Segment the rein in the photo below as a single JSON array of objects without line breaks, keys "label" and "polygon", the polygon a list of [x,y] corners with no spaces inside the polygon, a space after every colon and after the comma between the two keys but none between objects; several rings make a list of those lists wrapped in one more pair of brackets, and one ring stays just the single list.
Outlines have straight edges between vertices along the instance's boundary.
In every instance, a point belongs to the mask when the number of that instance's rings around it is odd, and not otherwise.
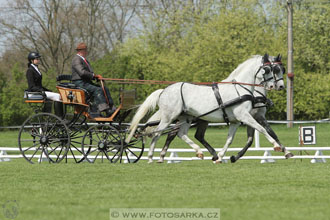
[{"label": "rein", "polygon": [[102,89],[105,97],[108,105],[110,105],[107,95],[105,89],[103,81],[103,79],[100,80]]},{"label": "rein", "polygon": [[[130,79],[126,79],[108,78],[103,78],[100,80],[110,81],[111,83],[128,84],[154,84],[158,85],[163,84],[173,84],[178,82],[176,81],[166,81],[150,80],[146,80]],[[257,84],[253,84],[238,82],[191,82],[191,84],[200,85],[211,85],[215,83],[220,84],[239,84],[253,86],[263,87],[263,85]]]}]

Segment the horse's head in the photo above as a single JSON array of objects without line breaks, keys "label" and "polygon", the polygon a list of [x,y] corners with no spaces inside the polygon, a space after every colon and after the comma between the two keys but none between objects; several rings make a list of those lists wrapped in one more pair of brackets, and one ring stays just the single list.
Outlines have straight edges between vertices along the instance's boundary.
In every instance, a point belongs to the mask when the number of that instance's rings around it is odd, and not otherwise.
[{"label": "horse's head", "polygon": [[264,85],[265,89],[271,90],[275,88],[275,78],[273,72],[272,63],[269,59],[269,55],[267,54],[265,54],[262,59],[262,64],[257,72],[255,76],[255,83],[259,84]]},{"label": "horse's head", "polygon": [[277,90],[281,90],[285,88],[285,86],[283,76],[285,73],[285,69],[281,61],[281,57],[282,58],[280,54],[278,54],[278,56],[274,58],[273,59],[272,64],[271,64],[274,77],[275,83],[275,89]]}]

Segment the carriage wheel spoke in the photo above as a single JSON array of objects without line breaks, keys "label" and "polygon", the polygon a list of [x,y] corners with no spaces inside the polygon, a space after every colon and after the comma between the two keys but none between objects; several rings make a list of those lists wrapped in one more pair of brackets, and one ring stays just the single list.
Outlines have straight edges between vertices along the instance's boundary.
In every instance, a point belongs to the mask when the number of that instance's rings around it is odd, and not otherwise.
[{"label": "carriage wheel spoke", "polygon": [[51,150],[52,151],[48,152],[48,156],[49,155],[53,153],[57,156],[59,155],[56,154],[56,150],[60,145],[57,146],[53,149],[50,145],[48,146]]},{"label": "carriage wheel spoke", "polygon": [[93,161],[92,162],[94,163],[100,153],[100,152],[99,150],[95,157]]},{"label": "carriage wheel spoke", "polygon": [[101,140],[100,136],[99,138],[99,133],[95,131],[96,136],[98,139],[99,140],[94,140],[97,142]]},{"label": "carriage wheel spoke", "polygon": [[111,162],[111,161],[108,154],[105,152],[104,152],[106,157],[109,162]]},{"label": "carriage wheel spoke", "polygon": [[[94,150],[87,152],[89,153],[91,153],[89,154],[96,152],[94,151],[98,151],[98,149],[96,148]],[[91,149],[90,147],[89,150]]]},{"label": "carriage wheel spoke", "polygon": [[130,160],[126,150],[125,149],[125,154],[128,161],[130,164]]},{"label": "carriage wheel spoke", "polygon": [[42,148],[41,154],[39,159],[39,163],[41,163],[43,155],[44,150]]},{"label": "carriage wheel spoke", "polygon": [[35,152],[33,154],[28,160],[31,161],[32,159],[39,150],[40,149],[40,145]]},{"label": "carriage wheel spoke", "polygon": [[[60,156],[63,150],[63,148],[61,148],[59,154]],[[57,161],[56,160],[56,162],[57,162]]]},{"label": "carriage wheel spoke", "polygon": [[[128,148],[126,149],[137,158],[139,157],[132,151]],[[126,151],[125,150],[125,152],[126,152]]]},{"label": "carriage wheel spoke", "polygon": [[[111,161],[113,161],[113,160],[119,152],[120,151],[117,151],[112,158]],[[119,154],[119,156],[120,156],[120,155]]]},{"label": "carriage wheel spoke", "polygon": [[118,142],[119,141],[121,140],[117,138],[119,137],[116,137],[112,134],[110,132],[110,134],[113,138],[114,139]]},{"label": "carriage wheel spoke", "polygon": [[27,151],[34,147],[35,147],[40,143],[34,143],[32,146],[27,148],[23,150],[23,152]]},{"label": "carriage wheel spoke", "polygon": [[77,160],[73,152],[71,146],[69,149],[76,163],[77,163]]},{"label": "carriage wheel spoke", "polygon": [[[75,149],[80,153],[83,154],[83,152],[75,146],[72,144],[70,145],[72,146],[71,149],[73,147]],[[71,143],[72,143],[72,142],[71,141]]]}]

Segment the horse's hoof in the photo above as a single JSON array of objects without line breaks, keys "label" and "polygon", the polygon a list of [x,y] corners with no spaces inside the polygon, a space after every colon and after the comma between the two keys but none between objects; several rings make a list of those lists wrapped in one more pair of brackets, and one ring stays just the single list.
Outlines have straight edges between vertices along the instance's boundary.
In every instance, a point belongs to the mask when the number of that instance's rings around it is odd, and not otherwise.
[{"label": "horse's hoof", "polygon": [[232,156],[230,157],[231,163],[235,163],[236,161],[236,160],[235,156]]},{"label": "horse's hoof", "polygon": [[221,161],[217,160],[212,162],[215,164],[221,164],[223,162]]},{"label": "horse's hoof", "polygon": [[204,155],[201,153],[197,153],[196,156],[201,159],[203,160],[204,159]]},{"label": "horse's hoof", "polygon": [[216,161],[220,158],[217,156],[213,156],[212,159],[212,161]]},{"label": "horse's hoof", "polygon": [[164,163],[164,161],[162,160],[158,160],[157,163]]},{"label": "horse's hoof", "polygon": [[288,159],[294,156],[291,152],[286,154],[285,153],[285,158]]},{"label": "horse's hoof", "polygon": [[149,160],[148,163],[149,164],[153,163],[153,160]]},{"label": "horse's hoof", "polygon": [[274,151],[278,152],[282,152],[282,148],[279,146],[277,146],[273,148],[274,150]]}]

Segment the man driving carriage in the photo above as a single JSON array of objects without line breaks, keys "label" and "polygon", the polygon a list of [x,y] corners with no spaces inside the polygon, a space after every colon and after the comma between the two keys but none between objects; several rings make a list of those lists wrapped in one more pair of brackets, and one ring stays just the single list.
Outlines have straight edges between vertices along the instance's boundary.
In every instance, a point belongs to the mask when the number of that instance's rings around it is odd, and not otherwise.
[{"label": "man driving carriage", "polygon": [[106,117],[110,117],[115,110],[112,98],[110,92],[107,88],[104,88],[105,92],[103,90],[100,86],[93,83],[92,80],[100,79],[103,77],[100,75],[96,75],[93,71],[89,63],[86,58],[88,52],[86,43],[79,43],[76,48],[77,53],[74,57],[72,61],[72,82],[77,86],[86,89],[91,95],[93,100],[93,104],[98,109],[95,110],[92,105],[92,110],[91,114],[95,117],[101,116]]}]

